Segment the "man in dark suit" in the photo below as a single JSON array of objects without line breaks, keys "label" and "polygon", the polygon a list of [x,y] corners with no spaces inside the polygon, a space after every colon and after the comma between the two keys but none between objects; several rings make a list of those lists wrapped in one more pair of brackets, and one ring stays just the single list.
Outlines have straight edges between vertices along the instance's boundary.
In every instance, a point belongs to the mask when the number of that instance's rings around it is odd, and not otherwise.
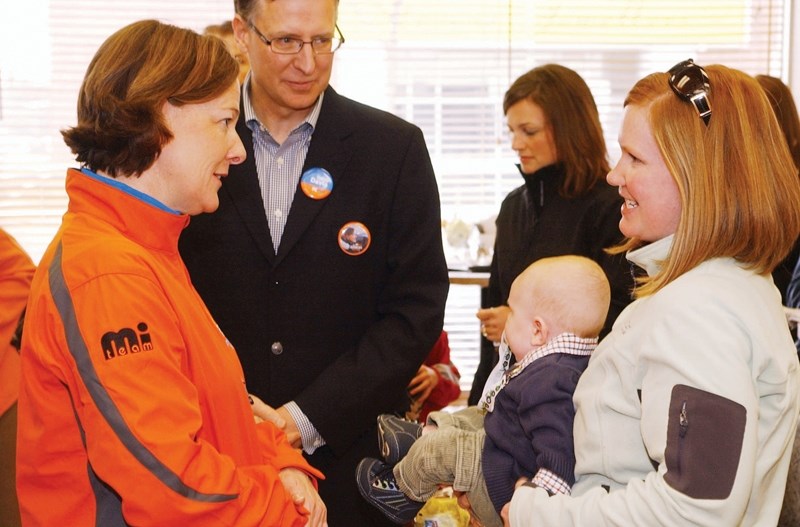
[{"label": "man in dark suit", "polygon": [[[406,387],[441,332],[448,280],[441,240],[438,189],[421,130],[399,118],[341,97],[328,85],[334,53],[343,40],[336,24],[338,0],[238,0],[233,24],[237,40],[251,60],[251,73],[243,88],[242,105],[237,128],[247,150],[247,161],[231,169],[220,191],[220,207],[216,213],[193,218],[179,245],[195,286],[221,328],[240,354],[249,391],[259,396],[285,419],[287,435],[327,477],[320,487],[331,527],[386,524],[386,519],[359,497],[354,470],[360,458],[378,455],[375,421],[378,414],[404,410],[408,402]],[[341,236],[350,227],[364,239],[357,250],[345,246]]]}]

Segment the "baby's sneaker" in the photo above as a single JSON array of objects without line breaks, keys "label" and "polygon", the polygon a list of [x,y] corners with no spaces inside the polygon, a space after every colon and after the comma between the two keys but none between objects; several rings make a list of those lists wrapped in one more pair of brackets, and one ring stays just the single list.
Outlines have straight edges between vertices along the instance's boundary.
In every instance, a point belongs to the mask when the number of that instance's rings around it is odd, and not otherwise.
[{"label": "baby's sneaker", "polygon": [[394,522],[403,525],[413,521],[417,513],[424,506],[424,502],[418,502],[410,499],[398,488],[392,466],[373,458],[364,458],[359,464],[356,470],[357,485],[363,498]]},{"label": "baby's sneaker", "polygon": [[413,444],[421,435],[423,426],[419,423],[410,421],[391,414],[381,414],[377,418],[378,443],[379,449],[385,461],[390,465],[394,465],[400,461],[406,455]]}]

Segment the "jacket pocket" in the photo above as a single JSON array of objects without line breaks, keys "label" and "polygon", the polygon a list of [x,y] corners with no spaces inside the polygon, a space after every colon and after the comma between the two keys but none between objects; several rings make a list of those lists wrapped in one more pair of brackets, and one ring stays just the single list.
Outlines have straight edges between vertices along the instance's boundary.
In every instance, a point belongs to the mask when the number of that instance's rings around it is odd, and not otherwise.
[{"label": "jacket pocket", "polygon": [[746,419],[746,409],[740,404],[715,394],[685,385],[675,385],[672,391],[669,410],[665,459],[667,470],[665,481],[674,489],[694,499],[724,499],[729,496],[735,480],[742,448]]}]

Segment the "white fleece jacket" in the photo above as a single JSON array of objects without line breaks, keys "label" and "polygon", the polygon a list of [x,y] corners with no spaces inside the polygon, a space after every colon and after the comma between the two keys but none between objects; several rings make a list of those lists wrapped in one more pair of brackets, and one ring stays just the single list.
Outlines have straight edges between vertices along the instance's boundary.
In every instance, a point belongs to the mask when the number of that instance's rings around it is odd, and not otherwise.
[{"label": "white fleece jacket", "polygon": [[[549,496],[544,490],[524,486],[517,489],[511,502],[510,517],[512,527],[627,526],[774,526],[779,516],[798,415],[798,360],[781,305],[780,296],[771,279],[743,268],[733,259],[713,259],[682,275],[655,294],[635,301],[622,312],[609,335],[599,344],[573,395],[577,413],[574,428],[577,466],[572,496]],[[671,247],[672,236],[631,252],[627,258],[653,275]]]}]

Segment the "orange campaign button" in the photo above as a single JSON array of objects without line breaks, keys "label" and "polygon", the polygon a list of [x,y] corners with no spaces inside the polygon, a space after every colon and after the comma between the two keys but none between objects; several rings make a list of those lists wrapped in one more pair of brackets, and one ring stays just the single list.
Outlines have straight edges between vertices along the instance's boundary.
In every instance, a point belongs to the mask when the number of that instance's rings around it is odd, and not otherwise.
[{"label": "orange campaign button", "polygon": [[343,252],[348,255],[355,256],[363,254],[369,247],[371,240],[371,234],[368,228],[363,224],[359,222],[348,222],[339,229],[338,236],[338,243]]}]

